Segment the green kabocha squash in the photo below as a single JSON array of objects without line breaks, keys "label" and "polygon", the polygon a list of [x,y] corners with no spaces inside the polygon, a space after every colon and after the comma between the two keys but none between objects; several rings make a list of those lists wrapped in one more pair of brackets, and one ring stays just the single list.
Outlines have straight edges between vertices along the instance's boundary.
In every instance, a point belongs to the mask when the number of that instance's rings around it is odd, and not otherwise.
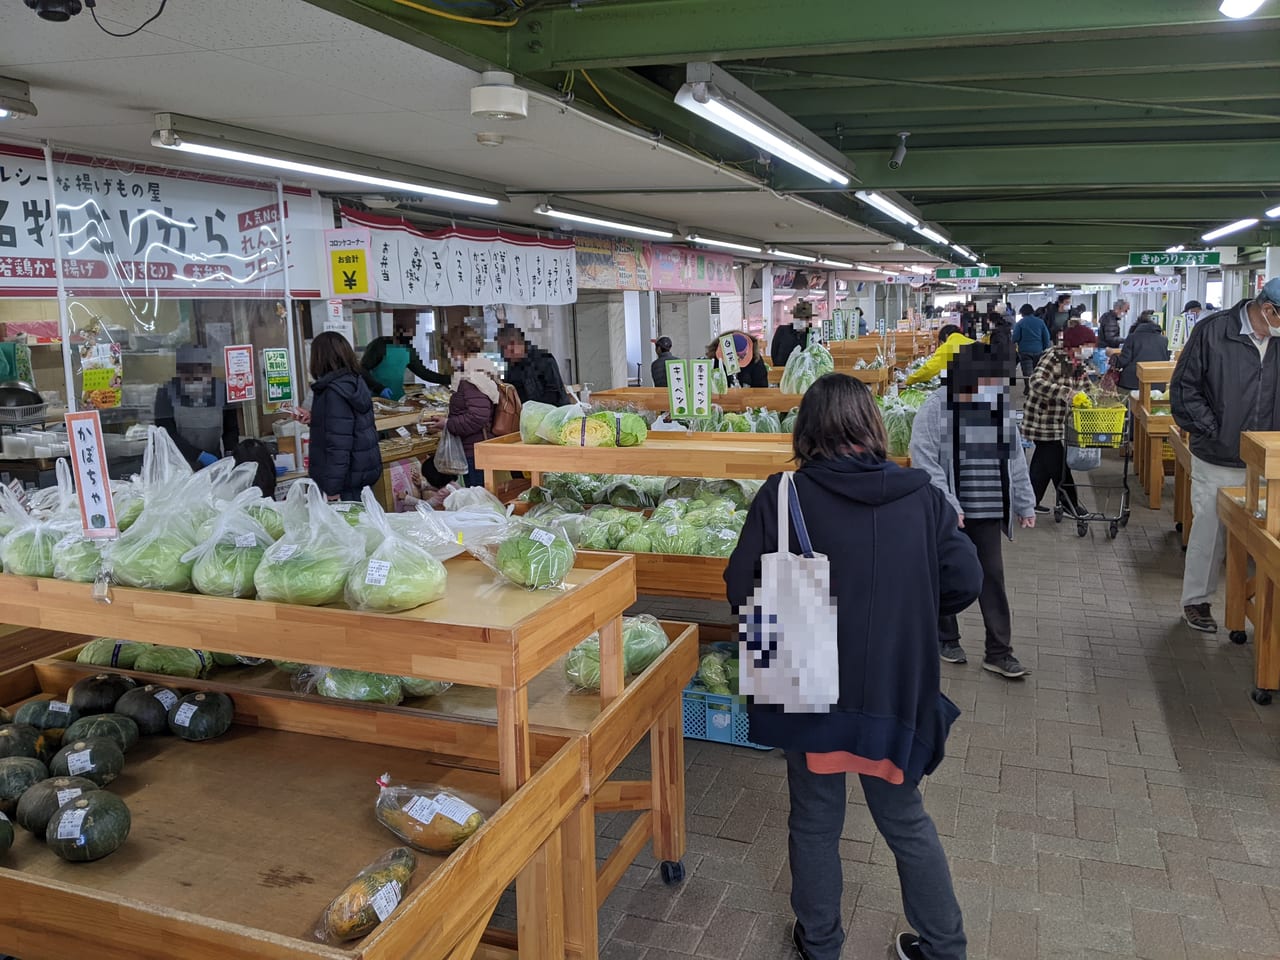
[{"label": "green kabocha squash", "polygon": [[131,816],[127,806],[120,798],[106,791],[99,790],[86,793],[58,809],[49,820],[45,836],[49,849],[64,860],[75,862],[86,862],[100,859],[118,850],[128,837],[131,825]]},{"label": "green kabocha squash", "polygon": [[80,717],[109,713],[113,711],[115,704],[123,694],[137,685],[133,679],[124,675],[104,673],[82,679],[72,686],[68,694],[67,700],[79,713]]},{"label": "green kabocha squash", "polygon": [[149,736],[169,733],[168,720],[168,712],[179,699],[179,694],[166,686],[151,684],[131,690],[122,696],[116,705],[116,713],[135,722],[140,735]]},{"label": "green kabocha squash", "polygon": [[77,776],[83,777],[103,787],[115,780],[124,769],[124,754],[114,740],[100,737],[67,743],[52,760],[49,769],[51,774],[58,777]]},{"label": "green kabocha squash", "polygon": [[59,700],[33,700],[24,704],[18,709],[14,719],[17,724],[29,725],[42,730],[62,730],[81,717],[79,711],[69,704]]},{"label": "green kabocha squash", "polygon": [[43,842],[48,823],[58,809],[85,794],[99,789],[98,785],[83,777],[54,777],[42,781],[32,786],[23,794],[18,803],[15,818],[16,823]]},{"label": "green kabocha squash", "polygon": [[230,729],[234,714],[234,706],[231,698],[224,694],[213,692],[191,693],[179,700],[169,712],[168,722],[171,732],[180,738],[190,741],[203,741],[220,737]]},{"label": "green kabocha squash", "polygon": [[0,813],[0,854],[4,853],[11,847],[14,837],[14,830],[13,825],[5,814]]},{"label": "green kabocha squash", "polygon": [[48,769],[40,760],[26,757],[11,757],[0,760],[0,812],[10,816],[15,812],[20,797],[32,786],[50,777]]},{"label": "green kabocha squash", "polygon": [[0,759],[8,757],[26,757],[33,758],[37,756],[36,745],[41,733],[37,728],[23,725],[10,724],[0,728]]},{"label": "green kabocha squash", "polygon": [[120,747],[122,753],[126,752],[136,744],[140,735],[139,726],[132,718],[116,713],[107,713],[83,717],[66,729],[63,739],[67,741],[85,740],[96,737],[101,737],[112,740]]}]

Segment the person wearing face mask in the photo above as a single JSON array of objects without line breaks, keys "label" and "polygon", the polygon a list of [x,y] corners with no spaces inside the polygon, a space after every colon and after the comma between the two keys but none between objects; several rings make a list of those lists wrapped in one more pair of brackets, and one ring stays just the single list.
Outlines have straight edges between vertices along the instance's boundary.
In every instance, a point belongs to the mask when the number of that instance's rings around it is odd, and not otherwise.
[{"label": "person wearing face mask", "polygon": [[1206,308],[1199,300],[1190,300],[1184,306],[1182,312],[1186,320],[1188,332],[1193,327]]},{"label": "person wearing face mask", "polygon": [[1280,429],[1280,345],[1274,341],[1280,336],[1280,278],[1271,279],[1256,298],[1202,318],[1195,324],[1180,354],[1170,385],[1172,412],[1176,423],[1189,433],[1192,458],[1192,507],[1195,518],[1186,551],[1182,594],[1183,620],[1194,630],[1215,634],[1218,625],[1210,612],[1224,558],[1224,532],[1217,518],[1216,496],[1220,487],[1245,485],[1244,464],[1239,455],[1240,434],[1246,431],[1274,431]]},{"label": "person wearing face mask", "polygon": [[225,382],[213,376],[213,352],[205,347],[187,346],[177,350],[176,376],[157,390],[154,408],[156,424],[166,430],[190,465],[197,470],[233,453],[239,442],[239,425],[237,408],[227,403]]},{"label": "person wearing face mask", "polygon": [[1074,480],[1065,460],[1065,424],[1074,395],[1089,385],[1089,362],[1096,347],[1096,336],[1089,327],[1079,324],[1064,331],[1063,346],[1055,345],[1041,357],[1029,381],[1022,425],[1022,435],[1035,444],[1030,470],[1036,513],[1047,514],[1051,509],[1040,504],[1050,482],[1056,486],[1059,502],[1076,513],[1080,512]]},{"label": "person wearing face mask", "polygon": [[787,360],[795,349],[803,349],[806,345],[808,330],[808,324],[806,320],[799,318],[794,318],[790,324],[784,324],[779,326],[774,335],[770,348],[770,357],[774,368],[784,368]]},{"label": "person wearing face mask", "polygon": [[[1015,527],[1035,527],[1035,502],[1029,472],[1014,414],[1008,356],[986,343],[961,344],[946,367],[944,388],[933,392],[920,408],[913,424],[910,448],[912,466],[924,470],[957,512],[962,531],[973,542],[985,576],[979,600],[985,627],[984,669],[1011,680],[1028,674],[1014,655],[1011,640],[1011,612],[1004,584],[1001,536],[1012,539]],[[955,615],[939,615],[939,654],[945,662],[960,664],[968,662]]]},{"label": "person wearing face mask", "polygon": [[405,370],[409,371],[419,378],[433,384],[445,385],[450,383],[450,377],[431,370],[426,367],[412,342],[417,330],[417,311],[410,309],[393,310],[393,335],[378,337],[369,343],[361,359],[363,377],[372,395],[397,401],[404,396]]},{"label": "person wearing face mask", "polygon": [[[1130,391],[1138,390],[1137,365],[1144,362],[1168,361],[1171,357],[1168,341],[1155,319],[1154,311],[1147,310],[1141,313],[1125,340],[1117,364],[1119,372],[1118,386],[1123,390]],[[1155,389],[1165,390],[1165,384],[1156,384]]]}]

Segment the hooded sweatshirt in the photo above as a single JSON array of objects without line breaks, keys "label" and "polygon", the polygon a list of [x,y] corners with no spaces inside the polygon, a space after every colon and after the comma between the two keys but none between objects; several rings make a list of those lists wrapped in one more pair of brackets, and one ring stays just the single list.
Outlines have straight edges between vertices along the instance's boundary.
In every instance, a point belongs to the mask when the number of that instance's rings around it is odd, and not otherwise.
[{"label": "hooded sweatshirt", "polygon": [[[837,621],[839,655],[840,699],[829,713],[788,714],[764,705],[750,705],[750,738],[757,743],[812,754],[847,753],[901,772],[906,782],[914,783],[937,767],[943,757],[946,737],[960,710],[941,693],[937,640],[937,615],[958,613],[977,598],[983,575],[972,543],[959,531],[957,514],[923,472],[862,456],[807,463],[795,475],[795,485],[815,553],[828,557]],[[725,574],[729,603],[742,608],[759,582],[761,555],[776,552],[778,475],[772,476],[755,498]],[[800,552],[793,523],[790,552]]]},{"label": "hooded sweatshirt", "polygon": [[358,374],[351,371],[333,371],[313,383],[310,431],[311,445],[308,473],[325,495],[358,500],[362,488],[374,484],[383,472],[370,391]]}]

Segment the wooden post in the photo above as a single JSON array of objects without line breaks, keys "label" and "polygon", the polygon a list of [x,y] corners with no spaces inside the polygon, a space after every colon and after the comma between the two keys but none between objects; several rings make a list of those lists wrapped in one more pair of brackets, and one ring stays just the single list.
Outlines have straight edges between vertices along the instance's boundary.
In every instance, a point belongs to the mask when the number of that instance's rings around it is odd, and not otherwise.
[{"label": "wooden post", "polygon": [[516,881],[517,926],[520,960],[562,960],[565,956],[565,882],[562,849],[563,828],[557,830],[521,872]]},{"label": "wooden post", "polygon": [[625,668],[623,644],[622,620],[620,616],[599,629],[600,642],[601,704],[605,707],[623,692],[625,685]]},{"label": "wooden post", "polygon": [[1150,509],[1157,510],[1161,508],[1163,488],[1165,476],[1164,472],[1163,453],[1165,438],[1156,433],[1152,433],[1149,438],[1148,465],[1148,496]]},{"label": "wooden post", "polygon": [[599,952],[599,926],[598,913],[599,899],[597,887],[595,806],[591,799],[584,801],[566,823],[562,836],[563,846],[565,897],[565,956],[574,960],[596,960]]},{"label": "wooden post", "polygon": [[500,784],[504,803],[531,777],[531,768],[528,699],[527,687],[522,686],[517,688],[499,688],[497,692],[497,726]]},{"label": "wooden post", "polygon": [[1248,559],[1246,542],[1228,528],[1226,550],[1226,611],[1224,621],[1226,628],[1231,631],[1244,630],[1246,623],[1246,611],[1248,595],[1247,573]]},{"label": "wooden post", "polygon": [[678,861],[684,856],[686,842],[682,702],[677,701],[664,710],[650,730],[652,781],[653,850],[655,858],[660,861]]}]

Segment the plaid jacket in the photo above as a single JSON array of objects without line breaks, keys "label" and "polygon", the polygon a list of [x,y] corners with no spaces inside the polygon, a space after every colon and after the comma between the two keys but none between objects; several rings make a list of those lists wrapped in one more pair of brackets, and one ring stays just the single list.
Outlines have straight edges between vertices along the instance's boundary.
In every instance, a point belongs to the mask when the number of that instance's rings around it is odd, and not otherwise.
[{"label": "plaid jacket", "polygon": [[1022,430],[1023,437],[1036,442],[1062,441],[1065,431],[1065,422],[1070,412],[1072,397],[1088,384],[1087,368],[1082,366],[1076,374],[1074,363],[1063,348],[1055,346],[1044,353],[1031,376],[1024,411]]}]

